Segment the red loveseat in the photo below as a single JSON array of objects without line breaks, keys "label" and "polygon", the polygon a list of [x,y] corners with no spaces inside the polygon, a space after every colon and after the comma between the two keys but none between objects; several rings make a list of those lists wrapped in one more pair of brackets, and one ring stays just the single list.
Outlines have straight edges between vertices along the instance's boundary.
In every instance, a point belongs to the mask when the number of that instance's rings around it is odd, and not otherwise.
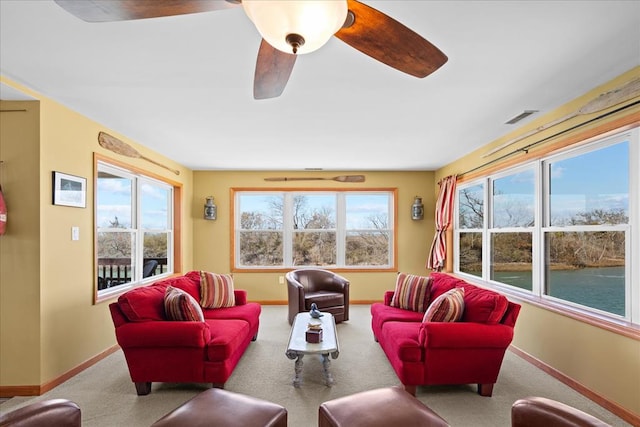
[{"label": "red loveseat", "polygon": [[383,303],[374,303],[371,307],[373,334],[385,353],[397,375],[407,391],[415,395],[417,385],[458,384],[478,384],[478,394],[491,397],[494,384],[497,380],[505,351],[512,341],[514,327],[521,306],[511,302],[499,293],[472,285],[463,280],[441,273],[431,273],[431,292],[424,296],[431,302],[444,293],[456,287],[464,287],[464,311],[460,320],[453,322],[423,322],[424,313],[390,306],[394,291],[385,292]]},{"label": "red loveseat", "polygon": [[174,277],[159,281],[150,285],[134,289],[120,296],[117,302],[110,304],[110,309],[115,328],[117,342],[123,350],[132,380],[135,384],[138,396],[150,393],[152,382],[185,382],[212,383],[214,387],[222,388],[250,343],[257,338],[261,306],[257,303],[247,302],[247,291],[234,289],[235,307],[203,309],[204,321],[181,321],[167,320],[164,305],[164,295],[168,286],[181,289],[200,302],[200,272],[192,271],[183,276]]}]

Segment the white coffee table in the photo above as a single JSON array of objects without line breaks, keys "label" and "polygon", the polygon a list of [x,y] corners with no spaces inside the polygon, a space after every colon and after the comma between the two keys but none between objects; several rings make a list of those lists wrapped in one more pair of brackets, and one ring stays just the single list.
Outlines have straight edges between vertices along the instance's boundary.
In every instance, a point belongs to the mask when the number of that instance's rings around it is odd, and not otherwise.
[{"label": "white coffee table", "polygon": [[[335,319],[331,313],[323,313],[323,316],[317,319],[313,318],[307,313],[298,313],[295,318],[292,327],[287,349],[285,354],[289,359],[296,360],[295,365],[295,376],[293,382],[294,387],[299,387],[302,383],[301,375],[303,364],[303,356],[309,354],[318,354],[322,356],[323,370],[323,374],[325,381],[325,385],[330,386],[335,382],[329,370],[330,364],[329,355],[335,360],[339,354],[339,346],[336,328]],[[306,340],[306,333],[309,323],[322,323],[322,339],[321,343],[308,343]]]}]

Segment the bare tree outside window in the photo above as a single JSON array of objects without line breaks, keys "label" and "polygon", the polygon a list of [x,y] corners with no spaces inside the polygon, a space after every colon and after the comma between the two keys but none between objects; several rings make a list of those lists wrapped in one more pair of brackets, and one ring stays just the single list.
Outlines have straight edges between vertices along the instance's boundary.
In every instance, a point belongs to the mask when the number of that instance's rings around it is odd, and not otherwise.
[{"label": "bare tree outside window", "polygon": [[[389,210],[395,198],[388,192],[341,192],[320,191],[299,193],[260,194],[256,192],[239,193],[237,198],[240,211],[240,222],[237,235],[240,243],[238,257],[239,267],[320,266],[327,268],[342,266],[387,267],[391,264],[392,231],[389,227]],[[346,209],[342,217],[345,223],[338,223],[338,205]],[[285,259],[287,244],[290,248],[290,258]],[[344,239],[337,239],[341,229]],[[339,259],[341,251],[343,256]]]},{"label": "bare tree outside window", "polygon": [[240,265],[247,266],[266,266],[270,267],[283,265],[283,218],[284,198],[280,195],[252,195],[241,196],[240,213],[239,248],[240,252]]},{"label": "bare tree outside window", "polygon": [[476,186],[459,189],[458,194],[459,228],[466,229],[479,229],[483,227],[484,223],[484,185],[474,185]]},{"label": "bare tree outside window", "polygon": [[457,192],[458,212],[458,228],[465,231],[459,233],[458,259],[460,271],[477,276],[482,276],[483,236],[482,230],[484,225],[484,185],[480,184],[467,187],[460,187]]}]

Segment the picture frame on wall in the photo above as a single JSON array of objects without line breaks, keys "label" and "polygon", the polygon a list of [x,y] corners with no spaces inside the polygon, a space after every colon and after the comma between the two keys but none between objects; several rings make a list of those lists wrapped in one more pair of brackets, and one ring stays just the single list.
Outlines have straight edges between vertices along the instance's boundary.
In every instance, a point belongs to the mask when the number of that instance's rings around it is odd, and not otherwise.
[{"label": "picture frame on wall", "polygon": [[53,189],[52,193],[53,197],[52,201],[54,205],[66,206],[82,208],[86,208],[86,178],[72,175],[56,171],[53,171],[52,184],[53,182]]}]

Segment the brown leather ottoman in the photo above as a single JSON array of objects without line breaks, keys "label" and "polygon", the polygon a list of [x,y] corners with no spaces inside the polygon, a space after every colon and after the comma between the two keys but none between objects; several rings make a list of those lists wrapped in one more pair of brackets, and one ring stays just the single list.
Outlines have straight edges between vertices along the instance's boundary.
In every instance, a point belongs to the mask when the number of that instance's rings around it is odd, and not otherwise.
[{"label": "brown leather ottoman", "polygon": [[40,401],[32,403],[8,413],[0,414],[0,426],[25,427],[53,426],[58,427],[81,427],[81,411],[78,405],[74,402],[64,399],[49,399],[51,400]]},{"label": "brown leather ottoman", "polygon": [[516,401],[512,406],[511,415],[512,427],[550,426],[557,427],[611,427],[610,425],[587,413],[557,401],[541,397],[527,397]]},{"label": "brown leather ottoman", "polygon": [[277,404],[253,397],[216,388],[212,388],[201,393],[166,415],[152,425],[152,427],[186,426],[193,427],[249,427],[287,427],[287,409]]},{"label": "brown leather ottoman", "polygon": [[319,408],[319,427],[387,427],[392,426],[401,427],[445,427],[450,426],[447,422],[413,396],[401,388],[397,387],[391,387],[362,392],[322,403]]}]

